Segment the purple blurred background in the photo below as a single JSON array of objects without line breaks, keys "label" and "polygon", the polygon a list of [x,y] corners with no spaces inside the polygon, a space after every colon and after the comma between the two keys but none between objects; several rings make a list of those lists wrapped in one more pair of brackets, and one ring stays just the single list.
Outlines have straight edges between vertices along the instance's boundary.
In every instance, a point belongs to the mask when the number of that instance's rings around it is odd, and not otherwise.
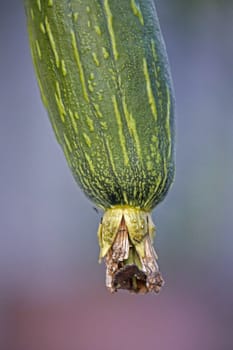
[{"label": "purple blurred background", "polygon": [[156,246],[166,284],[160,295],[135,296],[122,292],[111,296],[104,287],[104,265],[98,265],[98,249],[96,233],[100,216],[75,184],[60,148],[56,142],[45,111],[40,100],[29,51],[23,6],[21,2],[10,0],[1,3],[0,20],[0,124],[0,342],[0,350],[90,350],[144,349],[175,350],[233,350],[233,204],[233,2],[212,0],[158,0],[158,10],[171,64],[177,100],[177,164],[176,181],[166,200],[154,211],[153,217],[157,227]]}]

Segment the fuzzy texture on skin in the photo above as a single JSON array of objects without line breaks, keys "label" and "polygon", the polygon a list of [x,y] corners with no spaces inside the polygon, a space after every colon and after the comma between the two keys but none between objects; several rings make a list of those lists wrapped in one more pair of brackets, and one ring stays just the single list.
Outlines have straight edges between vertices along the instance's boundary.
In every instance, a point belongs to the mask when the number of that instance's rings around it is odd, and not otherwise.
[{"label": "fuzzy texture on skin", "polygon": [[75,178],[88,197],[98,206],[104,209],[117,205],[126,205],[150,210],[163,199],[172,182],[174,173],[174,152],[173,148],[174,130],[173,120],[174,102],[172,86],[167,57],[153,0],[117,0],[73,0],[67,1],[25,0],[31,50],[42,98],[49,115],[53,128]]}]

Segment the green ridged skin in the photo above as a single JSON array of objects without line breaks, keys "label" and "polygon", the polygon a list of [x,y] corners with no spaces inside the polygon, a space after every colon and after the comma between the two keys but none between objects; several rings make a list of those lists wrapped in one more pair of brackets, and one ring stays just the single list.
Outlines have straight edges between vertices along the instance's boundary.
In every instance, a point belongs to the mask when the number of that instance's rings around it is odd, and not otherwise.
[{"label": "green ridged skin", "polygon": [[164,198],[173,180],[174,172],[174,101],[172,85],[167,57],[154,2],[149,0],[25,0],[25,4],[32,56],[43,102],[47,110],[55,133],[77,182],[89,198],[98,206],[105,209],[120,206],[134,207],[149,211]]}]

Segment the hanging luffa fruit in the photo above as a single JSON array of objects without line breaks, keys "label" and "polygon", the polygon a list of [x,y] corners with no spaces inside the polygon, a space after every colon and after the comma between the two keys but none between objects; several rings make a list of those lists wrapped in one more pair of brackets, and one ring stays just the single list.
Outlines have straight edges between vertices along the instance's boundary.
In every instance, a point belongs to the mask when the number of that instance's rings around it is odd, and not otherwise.
[{"label": "hanging luffa fruit", "polygon": [[25,5],[32,56],[43,102],[47,110],[57,139],[62,148],[70,168],[78,184],[89,198],[99,207],[105,211],[99,227],[98,234],[100,249],[100,259],[104,258],[106,263],[106,284],[111,292],[121,289],[143,293],[150,291],[158,292],[163,283],[157,263],[157,256],[152,245],[155,229],[151,216],[151,211],[165,196],[173,180],[174,172],[174,98],[167,56],[153,0],[25,0]]}]

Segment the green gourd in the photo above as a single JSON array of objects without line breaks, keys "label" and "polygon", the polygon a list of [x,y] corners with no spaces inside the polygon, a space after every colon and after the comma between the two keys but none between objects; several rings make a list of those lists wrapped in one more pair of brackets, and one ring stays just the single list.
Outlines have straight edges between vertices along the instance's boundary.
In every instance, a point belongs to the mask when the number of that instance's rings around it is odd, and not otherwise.
[{"label": "green gourd", "polygon": [[152,244],[155,228],[150,215],[151,211],[166,195],[174,177],[174,97],[168,61],[153,0],[25,0],[25,6],[32,57],[43,102],[48,112],[57,140],[62,148],[70,168],[78,184],[95,205],[103,209],[104,213],[98,232],[100,248],[100,259],[105,258],[107,267],[106,278],[107,287],[113,292],[120,289],[143,293],[150,291],[158,292],[163,283],[156,261],[157,257]]}]

